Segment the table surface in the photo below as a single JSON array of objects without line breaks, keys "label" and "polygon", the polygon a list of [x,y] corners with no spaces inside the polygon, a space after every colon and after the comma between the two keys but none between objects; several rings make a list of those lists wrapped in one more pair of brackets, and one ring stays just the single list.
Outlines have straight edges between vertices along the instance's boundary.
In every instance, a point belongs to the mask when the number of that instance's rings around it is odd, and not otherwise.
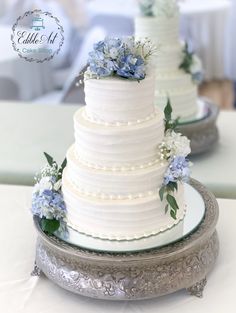
[{"label": "table surface", "polygon": [[73,114],[78,108],[78,106],[58,106],[39,104],[16,102],[0,102],[0,115],[1,119],[0,128],[0,144],[4,149],[0,155],[0,183],[10,183],[26,185],[32,185],[34,182],[34,175],[45,163],[43,152],[51,154],[59,163],[64,159],[67,149],[74,142],[73,133]]},{"label": "table surface", "polygon": [[216,266],[211,274],[208,278],[208,283],[205,290],[203,299],[199,299],[188,295],[184,290],[171,295],[152,300],[136,302],[109,302],[94,300],[71,294],[50,282],[46,277],[30,277],[29,273],[31,272],[34,262],[36,235],[33,224],[31,215],[29,210],[32,187],[0,185],[0,206],[2,218],[0,220],[0,242],[1,248],[0,269],[0,300],[1,312],[8,313],[39,313],[43,312],[51,313],[80,312],[87,313],[91,312],[102,313],[120,313],[142,312],[153,313],[159,312],[166,313],[177,312],[200,313],[208,312],[220,313],[224,312],[231,313],[235,313],[236,271],[235,263],[236,255],[236,248],[232,240],[236,235],[236,229],[234,226],[234,217],[236,220],[236,200],[219,200],[220,210],[220,219],[217,227],[220,240],[220,254]]},{"label": "table surface", "polygon": [[[34,175],[41,167],[44,163],[43,151],[52,155],[59,162],[63,159],[69,146],[74,142],[73,129],[73,115],[79,106],[68,105],[64,106],[54,106],[46,105],[5,102],[0,102],[0,114],[1,118],[0,129],[0,146],[5,148],[0,155],[0,183],[5,183],[27,185],[32,185]],[[220,143],[210,152],[193,158],[192,177],[200,181],[213,191],[217,197],[236,199],[236,147],[235,143],[236,125],[236,112],[221,112],[218,120],[218,124],[220,132]]]},{"label": "table surface", "polygon": [[230,111],[222,111],[220,114],[217,122],[220,134],[220,140],[216,147],[211,151],[207,153],[197,156],[191,159],[194,163],[192,167],[192,177],[198,180],[208,187],[212,191],[214,192],[217,197],[227,198],[232,199],[230,198],[236,199],[236,129],[236,112]]}]

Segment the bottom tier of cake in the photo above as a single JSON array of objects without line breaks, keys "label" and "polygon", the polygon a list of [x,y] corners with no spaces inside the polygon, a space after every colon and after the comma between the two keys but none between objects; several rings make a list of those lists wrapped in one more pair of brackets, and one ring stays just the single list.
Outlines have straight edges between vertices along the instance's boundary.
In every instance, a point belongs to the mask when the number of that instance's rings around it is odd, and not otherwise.
[{"label": "bottom tier of cake", "polygon": [[143,238],[158,234],[172,228],[184,219],[186,210],[184,200],[184,190],[183,185],[179,185],[178,193],[175,195],[179,208],[176,221],[171,217],[169,212],[165,212],[165,202],[161,202],[158,194],[155,194],[140,198],[121,200],[108,200],[82,195],[72,183],[64,175],[63,182],[63,194],[67,207],[67,225],[81,233],[97,238],[113,240],[130,240]]}]

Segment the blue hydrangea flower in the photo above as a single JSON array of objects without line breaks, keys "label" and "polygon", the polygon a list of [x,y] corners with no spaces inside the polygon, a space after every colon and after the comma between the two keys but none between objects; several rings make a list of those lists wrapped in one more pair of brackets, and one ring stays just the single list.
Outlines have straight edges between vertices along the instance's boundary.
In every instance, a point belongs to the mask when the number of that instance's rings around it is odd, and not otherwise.
[{"label": "blue hydrangea flower", "polygon": [[197,83],[201,83],[203,80],[203,73],[201,72],[195,72],[197,73],[193,73],[192,76],[193,81]]},{"label": "blue hydrangea flower", "polygon": [[122,39],[118,38],[111,38],[107,37],[104,41],[99,41],[98,43],[94,44],[93,51],[89,53],[89,57],[88,61],[89,67],[89,75],[97,77],[106,77],[116,75],[121,77],[126,78],[141,80],[145,78],[146,72],[145,60],[145,56],[139,54],[141,46],[143,51],[144,43],[143,45],[136,43],[133,37],[125,38]]},{"label": "blue hydrangea flower", "polygon": [[177,156],[172,159],[172,160],[166,173],[164,177],[164,184],[165,186],[169,184],[171,182],[178,182],[176,181],[187,182],[188,180],[190,175],[189,162],[185,157],[181,156]]},{"label": "blue hydrangea flower", "polygon": [[116,66],[114,62],[112,60],[106,59],[105,58],[103,52],[98,51],[94,51],[90,53],[89,54],[89,60],[88,60],[90,67],[90,71],[94,73],[100,77],[104,77],[111,76]]},{"label": "blue hydrangea flower", "polygon": [[33,194],[32,202],[32,206],[31,210],[33,215],[39,216],[40,218],[44,217],[48,219],[53,219],[60,220],[64,218],[66,213],[66,207],[61,193],[54,190],[44,190],[44,191],[40,193],[38,192]]},{"label": "blue hydrangea flower", "polygon": [[145,67],[144,60],[139,56],[134,56],[130,54],[123,57],[120,62],[119,67],[117,70],[117,74],[122,77],[126,78],[130,78],[140,80],[145,78]]}]

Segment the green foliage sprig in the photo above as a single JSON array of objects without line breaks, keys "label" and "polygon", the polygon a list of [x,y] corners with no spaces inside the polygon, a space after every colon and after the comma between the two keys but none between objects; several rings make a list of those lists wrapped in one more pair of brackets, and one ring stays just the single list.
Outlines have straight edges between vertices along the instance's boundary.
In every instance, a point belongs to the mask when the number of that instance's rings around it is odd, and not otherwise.
[{"label": "green foliage sprig", "polygon": [[172,108],[170,100],[170,99],[168,96],[167,104],[164,110],[165,120],[164,118],[165,126],[165,132],[167,132],[169,130],[176,131],[176,129],[179,124],[179,118],[175,119],[172,119]]},{"label": "green foliage sprig", "polygon": [[[166,185],[164,185],[160,188],[159,193],[159,195],[162,202],[165,199],[167,203],[165,207],[165,213],[167,214],[168,210],[169,211],[172,218],[176,220],[177,216],[177,212],[179,209],[179,207],[175,198],[173,194],[178,191],[178,183],[176,182],[170,182]],[[170,98],[168,98],[166,107],[165,107],[164,111],[165,119],[164,118],[165,126],[165,134],[168,130],[175,131],[179,123],[179,118],[178,118],[174,120],[172,118],[172,108],[170,100]]]},{"label": "green foliage sprig", "polygon": [[191,74],[192,74],[190,68],[191,70],[191,67],[193,63],[193,59],[194,53],[189,51],[188,45],[186,42],[183,50],[183,53],[184,57],[182,62],[179,67],[181,69],[185,71],[186,73]]}]

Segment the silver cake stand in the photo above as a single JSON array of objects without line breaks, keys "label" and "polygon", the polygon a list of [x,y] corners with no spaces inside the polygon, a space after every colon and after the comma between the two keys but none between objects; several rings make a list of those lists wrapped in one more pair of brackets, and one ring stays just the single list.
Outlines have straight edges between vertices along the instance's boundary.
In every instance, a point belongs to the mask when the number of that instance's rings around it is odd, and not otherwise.
[{"label": "silver cake stand", "polygon": [[36,251],[36,261],[34,270],[31,275],[38,275],[42,272],[52,281],[63,288],[78,294],[89,297],[110,300],[134,300],[147,299],[169,294],[181,289],[186,289],[191,294],[200,297],[206,284],[206,276],[212,269],[215,263],[219,249],[219,244],[217,234],[215,229],[218,218],[218,205],[214,196],[202,185],[195,180],[191,180],[190,184],[200,193],[205,204],[205,216],[199,227],[192,233],[183,239],[164,247],[133,253],[114,253],[89,251],[69,244],[54,236],[48,236],[41,230],[38,219],[34,219],[38,235]]},{"label": "silver cake stand", "polygon": [[192,150],[191,154],[194,155],[202,153],[207,151],[213,148],[216,143],[218,142],[219,136],[218,130],[216,124],[217,119],[219,112],[219,108],[212,102],[208,98],[201,97],[198,101],[198,110],[199,108],[198,116],[193,119],[188,121],[180,122],[178,129],[181,133],[189,138],[191,142],[191,150]]}]

